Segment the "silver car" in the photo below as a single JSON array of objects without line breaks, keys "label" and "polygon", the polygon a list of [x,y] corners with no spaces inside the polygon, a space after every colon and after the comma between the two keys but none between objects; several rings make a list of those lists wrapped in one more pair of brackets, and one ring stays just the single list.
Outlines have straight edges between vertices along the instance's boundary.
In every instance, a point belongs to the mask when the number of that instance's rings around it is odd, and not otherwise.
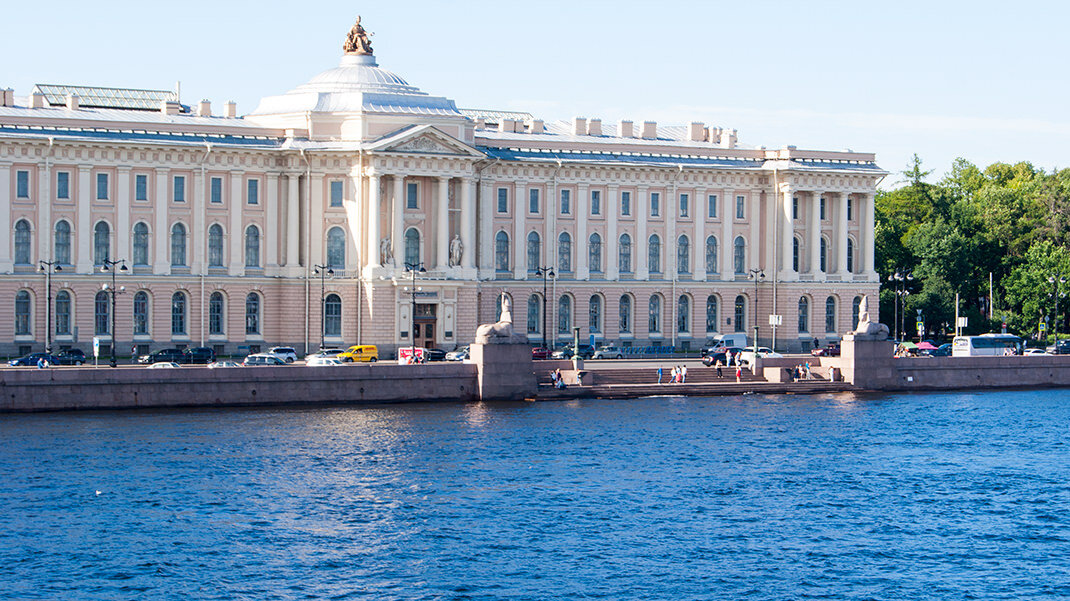
[{"label": "silver car", "polygon": [[604,345],[595,350],[592,356],[592,359],[623,359],[623,352],[621,348],[611,345]]}]

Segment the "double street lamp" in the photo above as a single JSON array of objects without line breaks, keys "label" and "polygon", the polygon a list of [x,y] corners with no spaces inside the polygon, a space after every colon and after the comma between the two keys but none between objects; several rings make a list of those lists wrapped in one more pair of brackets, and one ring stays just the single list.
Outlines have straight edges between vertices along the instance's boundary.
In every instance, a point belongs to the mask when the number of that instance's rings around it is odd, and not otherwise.
[{"label": "double street lamp", "polygon": [[51,277],[53,272],[61,272],[62,268],[59,262],[42,260],[40,262],[40,271],[45,272],[47,305],[46,314],[46,345],[45,352],[50,355],[52,354],[52,336],[53,332],[52,323],[52,310],[53,312],[51,285]]},{"label": "double street lamp", "polygon": [[909,296],[910,291],[906,289],[906,283],[914,280],[912,273],[908,271],[902,271],[897,268],[892,275],[888,275],[887,279],[892,285],[895,296],[894,300],[893,327],[893,338],[898,341],[900,311],[899,309],[901,301],[903,305],[903,313],[905,313],[905,304],[906,296]]},{"label": "double street lamp", "polygon": [[416,352],[415,340],[416,336],[415,322],[416,306],[416,273],[427,273],[423,262],[415,262],[411,263],[407,262],[404,265],[407,272],[411,273],[411,326],[410,331],[412,352],[414,357]]},{"label": "double street lamp", "polygon": [[[102,285],[102,290],[106,293],[110,295],[111,305],[111,348],[110,367],[114,368],[117,366],[116,355],[117,338],[116,323],[117,303],[116,295],[125,292],[125,286],[117,288],[116,283],[116,278],[117,272],[127,273],[129,270],[125,263],[125,260],[114,260],[104,259],[102,262],[101,273],[111,273],[111,287],[106,283]],[[119,266],[117,270],[115,266]]]},{"label": "double street lamp", "polygon": [[542,345],[544,349],[548,349],[547,314],[547,282],[548,278],[555,278],[556,274],[553,267],[544,266],[537,269],[535,273],[543,278],[542,314],[542,327],[543,341]]},{"label": "double street lamp", "polygon": [[325,279],[328,277],[333,277],[334,273],[333,269],[328,265],[314,265],[314,274],[319,275],[321,280],[321,317],[320,340],[319,348],[323,351],[325,339]]},{"label": "double street lamp", "polygon": [[1058,344],[1059,322],[1058,306],[1059,298],[1059,289],[1060,285],[1066,283],[1066,278],[1061,274],[1057,273],[1048,277],[1048,282],[1052,284],[1054,288],[1053,293],[1054,300],[1053,327],[1056,344]]},{"label": "double street lamp", "polygon": [[759,283],[765,280],[766,275],[762,269],[750,269],[748,272],[748,279],[755,281],[755,291],[753,316],[754,326],[754,338],[753,345],[755,350],[757,350],[758,344],[758,335],[759,331],[758,318],[758,301]]}]

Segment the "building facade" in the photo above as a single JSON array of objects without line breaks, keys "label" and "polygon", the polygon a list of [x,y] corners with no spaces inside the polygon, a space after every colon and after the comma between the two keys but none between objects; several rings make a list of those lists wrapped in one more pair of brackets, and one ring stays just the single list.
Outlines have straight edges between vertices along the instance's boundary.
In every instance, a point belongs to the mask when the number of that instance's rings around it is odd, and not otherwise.
[{"label": "building facade", "polygon": [[283,94],[268,97],[242,118],[230,102],[218,116],[207,101],[187,108],[176,93],[39,85],[24,99],[5,89],[0,108],[0,230],[11,234],[0,247],[1,353],[12,355],[51,346],[90,349],[94,336],[125,354],[175,346],[211,346],[221,353],[245,353],[281,343],[303,350],[360,343],[378,344],[384,355],[411,343],[450,349],[472,341],[477,324],[496,320],[502,292],[512,298],[514,325],[534,343],[571,341],[576,327],[582,338],[634,346],[698,347],[717,334],[741,331],[771,344],[770,315],[778,316],[777,347],[797,351],[852,329],[861,295],[875,296],[879,285],[873,262],[875,185],[884,175],[873,154],[741,147],[735,131],[695,123],[679,126],[579,118],[550,124],[523,113],[458,109],[450,99],[426,94],[378,65],[369,47],[348,45],[340,65]]}]

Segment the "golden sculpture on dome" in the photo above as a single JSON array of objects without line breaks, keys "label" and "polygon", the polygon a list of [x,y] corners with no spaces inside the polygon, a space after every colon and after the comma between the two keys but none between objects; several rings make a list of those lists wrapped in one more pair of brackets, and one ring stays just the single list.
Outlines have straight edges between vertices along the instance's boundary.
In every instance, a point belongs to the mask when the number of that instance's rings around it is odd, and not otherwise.
[{"label": "golden sculpture on dome", "polygon": [[366,55],[372,55],[373,53],[370,36],[361,25],[361,18],[358,16],[355,23],[348,33],[343,47],[345,54]]}]

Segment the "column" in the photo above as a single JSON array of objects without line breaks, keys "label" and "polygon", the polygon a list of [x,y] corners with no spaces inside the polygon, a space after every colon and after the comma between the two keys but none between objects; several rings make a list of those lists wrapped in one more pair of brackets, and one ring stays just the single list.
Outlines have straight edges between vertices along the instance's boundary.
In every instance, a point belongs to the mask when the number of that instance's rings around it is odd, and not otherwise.
[{"label": "column", "polygon": [[[679,190],[674,184],[667,193],[668,198],[663,201],[664,214],[666,225],[666,235],[662,243],[663,261],[662,267],[667,279],[674,280],[678,278],[678,252],[676,226],[680,214],[679,209]],[[676,305],[674,300],[670,314],[673,318],[673,326],[675,329],[675,319]]]},{"label": "column", "polygon": [[[192,231],[199,232],[198,236],[206,233],[206,224],[207,216],[206,211],[207,199],[206,188],[209,180],[202,171],[197,171],[195,175],[193,190]],[[187,245],[187,254],[192,257],[191,266],[191,273],[198,274],[205,274],[205,259],[206,249],[203,244]],[[169,236],[169,232],[164,232],[156,235]],[[273,240],[268,247],[272,247]]]},{"label": "column", "polygon": [[[449,232],[449,177],[437,177],[438,196],[435,203],[435,221],[436,227],[435,240],[436,244],[435,263],[436,269],[443,270],[447,268],[448,264]],[[519,206],[516,213],[519,214]]]},{"label": "column", "polygon": [[794,196],[795,190],[789,187],[784,187],[782,190],[782,218],[783,222],[780,242],[781,242],[780,280],[793,280],[797,279],[792,269],[792,244],[794,233],[794,226],[792,220],[792,201]]},{"label": "column", "polygon": [[618,219],[620,211],[619,194],[619,185],[610,185],[607,190],[605,208],[607,219],[607,234],[603,246],[603,261],[605,265],[606,279],[613,281],[619,279],[619,268],[618,245],[619,238],[618,227]]},{"label": "column", "polygon": [[[695,189],[694,193],[695,197],[691,204],[692,213],[694,221],[693,252],[694,259],[692,267],[693,278],[697,281],[706,280],[705,247],[705,221],[707,217],[706,196],[706,189]],[[696,332],[700,330],[692,330]]]},{"label": "column", "polygon": [[[809,272],[817,279],[822,275],[820,269],[820,248],[821,244],[820,225],[820,213],[819,208],[821,191],[813,191],[810,206],[809,233],[810,261]],[[826,256],[826,261],[831,257]],[[826,262],[826,270],[829,267]]]},{"label": "column", "polygon": [[[751,190],[750,227],[750,239],[748,253],[748,261],[749,269],[761,269],[761,252],[762,248],[760,232],[761,224],[760,220],[761,212],[761,195],[759,190]],[[771,276],[772,270],[766,275]]]},{"label": "column", "polygon": [[474,268],[475,246],[475,188],[471,177],[463,177],[461,181],[461,241],[463,249],[462,256],[462,267],[466,269]]},{"label": "column", "polygon": [[[52,256],[51,242],[52,238],[51,209],[50,179],[51,175],[49,162],[38,164],[38,214],[36,227],[38,250],[36,258],[40,260],[51,260]],[[2,192],[8,194],[7,189]]]},{"label": "column", "polygon": [[[168,187],[169,171],[165,168],[156,168],[155,173],[155,196],[153,200],[155,217],[155,225],[154,230],[158,232],[167,232],[168,235],[155,237],[155,249],[153,255],[153,273],[158,274],[167,274],[170,263],[167,242],[169,238],[167,185]],[[206,231],[194,231],[191,227],[187,232],[187,257],[190,249],[202,245],[206,239]],[[90,194],[87,182],[86,195],[88,204]],[[87,261],[93,260],[88,255],[88,248],[89,242],[87,237]],[[88,228],[85,235],[89,235]]]},{"label": "column", "polygon": [[[633,244],[633,254],[632,258],[634,271],[637,280],[645,280],[649,278],[648,261],[648,241],[647,224],[649,220],[649,188],[645,186],[638,186],[635,202],[636,234]],[[637,316],[641,314],[637,308],[635,312]]]},{"label": "column", "polygon": [[[279,190],[278,173],[268,173],[266,179],[267,192],[266,197],[266,232],[263,244],[266,248],[266,256],[265,267],[273,270],[279,265],[279,248],[280,244],[278,204]],[[198,176],[199,180],[194,192],[195,214],[199,213],[199,209],[203,204],[203,179]]]},{"label": "column", "polygon": [[722,208],[721,219],[722,223],[721,242],[718,249],[720,254],[719,259],[721,267],[721,280],[730,280],[734,278],[734,271],[733,256],[734,250],[733,225],[735,217],[734,199],[728,189],[721,190]]},{"label": "column", "polygon": [[[547,190],[545,227],[541,246],[542,252],[539,267],[548,266],[553,267],[557,272],[556,253],[556,225],[557,217],[560,211],[560,193],[555,176]],[[546,327],[549,328],[549,320]]]},{"label": "column", "polygon": [[381,195],[380,190],[381,178],[379,174],[371,174],[369,178],[369,188],[367,216],[365,261],[366,269],[372,270],[381,266],[379,247],[380,242],[381,208]]},{"label": "column", "polygon": [[[354,196],[349,200],[343,199],[343,205],[347,218],[346,244],[345,248],[346,256],[346,268],[351,268],[354,273],[360,274],[365,263],[365,255],[366,242],[359,238],[360,233],[364,231],[362,227],[365,210],[364,206],[363,183],[362,171],[358,168],[353,168],[349,174],[349,184],[354,192]],[[378,249],[375,249],[375,257],[379,256]]]},{"label": "column", "polygon": [[526,216],[528,212],[527,198],[529,182],[525,181],[517,181],[514,188],[514,222],[512,262],[513,266],[513,277],[518,280],[527,278],[526,263]]},{"label": "column", "polygon": [[[13,236],[11,216],[11,162],[2,161],[0,165],[0,232],[4,232],[6,236]],[[12,244],[5,241],[0,247],[0,273],[9,273],[13,271]]]},{"label": "column", "polygon": [[394,260],[394,267],[400,271],[404,269],[404,208],[407,196],[406,184],[404,176],[394,174],[393,178],[391,205],[391,243]]},{"label": "column", "polygon": [[285,263],[288,268],[295,268],[299,266],[299,198],[300,194],[299,181],[299,175],[295,173],[286,174],[288,188],[287,199],[287,212],[286,223],[287,227],[286,242],[286,258]]},{"label": "column", "polygon": [[116,247],[114,259],[126,259],[132,263],[131,226],[130,221],[131,185],[130,181],[131,167],[127,166],[120,166],[117,171],[116,196]]},{"label": "column", "polygon": [[589,274],[587,228],[589,216],[588,202],[589,198],[589,189],[587,184],[579,184],[577,188],[575,203],[576,236],[573,246],[575,258],[575,276],[577,280],[589,280]]},{"label": "column", "polygon": [[490,250],[491,246],[491,231],[493,223],[492,211],[493,207],[492,188],[490,183],[484,180],[480,180],[479,189],[478,206],[479,218],[477,228],[477,233],[479,241],[477,250],[478,258],[477,268],[481,279],[487,279],[493,277],[493,267]]},{"label": "column", "polygon": [[838,207],[836,213],[837,225],[835,229],[836,240],[835,245],[837,251],[836,268],[836,272],[844,279],[848,278],[847,265],[847,247],[848,233],[847,206],[849,193],[844,192],[839,195]]},{"label": "column", "polygon": [[875,201],[875,196],[872,194],[861,194],[858,198],[859,201],[860,217],[864,218],[863,227],[859,229],[864,233],[859,245],[864,261],[864,274],[869,278],[873,278],[875,271],[874,263],[875,241],[874,233],[875,229],[875,213],[874,209]]},{"label": "column", "polygon": [[244,171],[237,170],[231,172],[230,182],[229,217],[229,248],[228,275],[242,275],[244,266],[243,247],[244,232],[243,221],[243,211],[245,202],[242,193]]},{"label": "column", "polygon": [[307,199],[310,225],[310,255],[308,259],[308,264],[326,264],[326,257],[324,251],[324,241],[326,234],[324,226],[324,197],[323,174],[312,173],[311,178],[309,199]]}]

